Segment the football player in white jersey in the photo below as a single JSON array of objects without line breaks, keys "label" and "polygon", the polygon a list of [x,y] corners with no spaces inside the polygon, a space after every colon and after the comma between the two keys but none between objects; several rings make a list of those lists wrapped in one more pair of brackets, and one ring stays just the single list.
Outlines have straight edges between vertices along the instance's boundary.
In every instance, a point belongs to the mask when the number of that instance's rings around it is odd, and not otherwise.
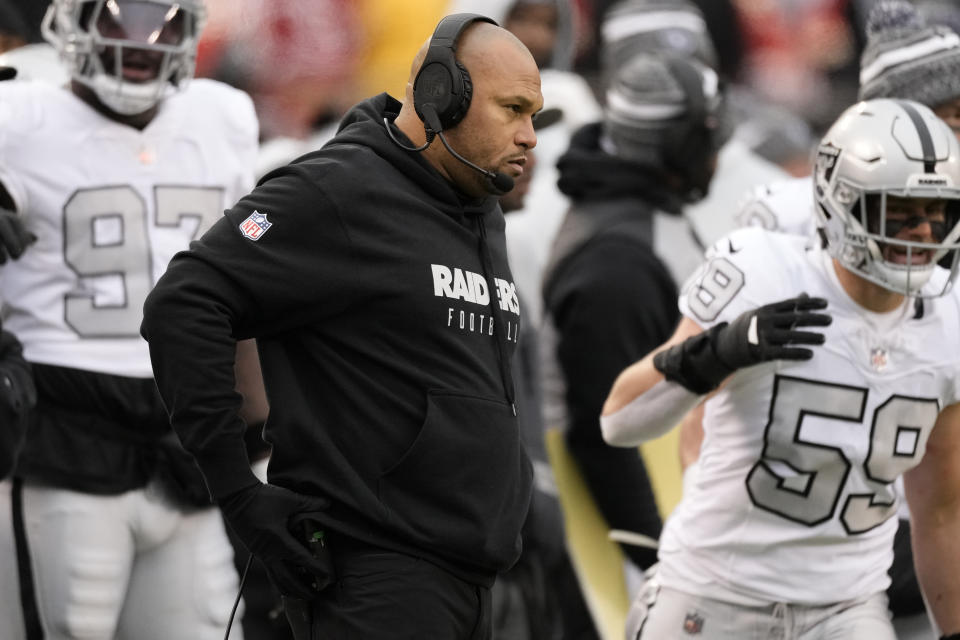
[{"label": "football player in white jersey", "polygon": [[220,639],[239,586],[224,526],[192,461],[179,446],[156,391],[146,342],[139,335],[143,301],[175,252],[183,250],[252,187],[258,128],[252,102],[246,94],[211,80],[192,80],[198,37],[206,16],[202,0],[53,0],[43,24],[44,35],[59,52],[72,81],[66,87],[31,80],[0,83],[0,217],[17,228],[4,248],[13,258],[0,267],[3,326],[23,343],[24,355],[33,368],[38,398],[11,482],[5,485],[1,529],[13,527],[17,552],[0,552],[0,636],[4,639]]},{"label": "football player in white jersey", "polygon": [[[948,26],[927,24],[913,5],[902,0],[882,0],[871,9],[867,30],[868,44],[861,62],[861,98],[907,98],[926,104],[960,136],[960,38]],[[739,226],[753,225],[785,233],[807,235],[816,231],[816,217],[812,176],[786,180],[754,188],[741,203],[736,219]],[[901,501],[900,525],[896,538],[894,563],[891,569],[890,605],[899,639],[931,637],[930,624],[924,611],[914,576],[910,551],[909,512]],[[684,466],[684,482],[696,476],[696,461],[703,435],[698,409],[684,420],[681,432],[681,456]],[[902,494],[902,481],[894,486]]]},{"label": "football player in white jersey", "polygon": [[[704,638],[840,638],[894,640],[885,597],[898,506],[893,484],[902,474],[912,517],[916,570],[939,628],[950,638],[960,638],[960,552],[954,543],[960,524],[960,504],[955,498],[960,475],[960,295],[946,295],[957,273],[960,185],[960,145],[948,126],[925,106],[908,101],[879,99],[859,103],[845,111],[821,142],[814,171],[820,242],[754,228],[735,231],[712,248],[702,269],[688,281],[679,298],[684,318],[670,341],[621,373],[608,398],[601,421],[605,439],[615,446],[634,446],[669,429],[707,394],[699,474],[666,525],[661,541],[658,570],[631,607],[628,638],[667,640],[697,633]],[[936,266],[948,257],[951,270]]]}]

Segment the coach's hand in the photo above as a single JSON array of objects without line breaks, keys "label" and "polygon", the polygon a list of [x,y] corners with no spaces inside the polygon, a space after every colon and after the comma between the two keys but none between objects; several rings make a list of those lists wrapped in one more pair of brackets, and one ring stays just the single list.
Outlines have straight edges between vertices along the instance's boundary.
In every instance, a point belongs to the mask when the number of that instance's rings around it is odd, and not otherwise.
[{"label": "coach's hand", "polygon": [[8,258],[16,259],[20,257],[29,245],[36,241],[36,236],[26,229],[21,218],[16,212],[0,207],[0,264],[4,264]]},{"label": "coach's hand", "polygon": [[329,500],[314,497],[304,496],[275,485],[259,483],[240,490],[221,499],[219,505],[228,523],[249,551],[263,563],[271,579],[283,595],[309,600],[317,594],[311,585],[315,580],[314,576],[328,572],[329,568],[315,558],[308,549],[301,535],[291,530],[295,522],[306,515],[325,511],[329,505]]},{"label": "coach's hand", "polygon": [[708,393],[720,385],[730,374],[739,369],[773,360],[808,360],[813,357],[813,350],[804,345],[822,345],[825,338],[821,332],[803,330],[798,327],[826,327],[832,322],[830,314],[817,312],[827,308],[827,300],[803,295],[770,304],[743,313],[730,323],[721,323],[704,332],[657,354],[654,359],[654,366],[668,378],[699,394]]}]

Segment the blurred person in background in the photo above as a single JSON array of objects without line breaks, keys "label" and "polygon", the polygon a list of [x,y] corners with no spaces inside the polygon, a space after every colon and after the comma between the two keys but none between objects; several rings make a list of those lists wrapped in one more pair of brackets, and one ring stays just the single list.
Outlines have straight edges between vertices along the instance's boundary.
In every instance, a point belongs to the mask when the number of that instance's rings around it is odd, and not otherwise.
[{"label": "blurred person in background", "polygon": [[[402,92],[407,71],[406,64],[430,34],[428,25],[436,22],[444,13],[449,0],[421,0],[412,4],[401,0],[323,0],[318,3],[332,5],[329,9],[318,8],[310,13],[311,28],[299,27],[293,31],[299,49],[312,55],[314,59],[301,61],[303,80],[290,84],[291,110],[258,94],[254,65],[249,60],[259,54],[248,47],[248,40],[237,35],[257,22],[258,12],[266,12],[269,22],[273,4],[255,0],[242,0],[249,18],[237,19],[238,10],[232,0],[217,0],[223,4],[220,33],[209,46],[214,51],[227,48],[219,65],[210,71],[216,76],[249,89],[260,111],[279,107],[285,119],[295,116],[301,123],[296,127],[264,134],[255,172],[258,178],[302,155],[318,149],[335,135],[346,108],[360,98],[382,92]],[[297,64],[296,59],[278,58],[280,65]],[[287,11],[304,11],[299,3],[291,3]],[[267,65],[267,81],[275,84]],[[310,86],[305,97],[302,92],[304,83]],[[311,75],[321,76],[318,81],[310,80]],[[329,38],[331,32],[339,34],[337,38]],[[486,14],[481,8],[473,12]]]},{"label": "blurred person in background", "polygon": [[[601,31],[603,51],[601,58],[604,68],[611,68],[638,52],[658,53],[688,56],[716,70],[732,63],[722,65],[711,37],[711,27],[696,4],[688,0],[622,0],[609,9],[604,16]],[[758,99],[737,84],[730,84],[736,78],[720,75],[730,106],[721,125],[726,130],[725,143],[719,153],[715,175],[709,192],[704,199],[685,208],[685,213],[702,245],[707,246],[735,226],[733,215],[744,193],[755,186],[784,178],[788,175],[784,169],[757,154],[736,131],[744,122],[735,118],[749,117],[758,110],[748,106]]]},{"label": "blurred person in background", "polygon": [[[609,527],[658,538],[661,521],[644,463],[638,451],[617,450],[603,442],[597,417],[606,394],[619,371],[670,335],[679,318],[674,304],[678,283],[694,271],[702,251],[682,213],[686,205],[703,197],[708,191],[720,144],[723,98],[716,73],[699,61],[634,53],[611,76],[603,119],[580,129],[559,162],[560,187],[572,202],[554,242],[544,279],[545,322],[541,332],[545,382],[545,411],[551,426],[562,428],[566,444]],[[628,580],[655,562],[655,552],[638,546],[623,546],[628,562]]]},{"label": "blurred person in background", "polygon": [[337,120],[357,95],[360,54],[363,42],[358,5],[338,0],[241,0],[229,3],[222,11],[230,14],[231,31],[219,33],[221,41],[217,67],[209,70],[210,75],[246,90],[253,98],[260,123],[262,140],[279,137],[305,139],[324,124]]},{"label": "blurred person in background", "polygon": [[147,345],[138,332],[144,299],[170,259],[222,215],[223,208],[250,187],[258,126],[249,96],[216,82],[191,80],[197,40],[206,16],[202,1],[54,0],[43,23],[44,35],[61,54],[70,85],[14,80],[0,85],[0,221],[15,232],[0,235],[9,259],[0,268],[3,326],[21,341],[35,378],[37,400],[11,482],[3,483],[3,545],[16,543],[16,553],[1,556],[0,638],[107,639],[114,637],[220,639],[239,585],[224,524],[191,457],[179,445],[154,384]]}]

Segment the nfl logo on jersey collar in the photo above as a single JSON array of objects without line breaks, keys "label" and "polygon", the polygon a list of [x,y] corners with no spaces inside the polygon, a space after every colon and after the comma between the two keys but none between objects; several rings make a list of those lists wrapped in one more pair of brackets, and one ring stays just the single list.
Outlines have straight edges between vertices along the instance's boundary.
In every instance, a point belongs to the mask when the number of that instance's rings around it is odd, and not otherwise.
[{"label": "nfl logo on jersey collar", "polygon": [[683,629],[686,634],[693,635],[701,634],[704,622],[703,618],[695,612],[688,612],[686,615],[683,625]]},{"label": "nfl logo on jersey collar", "polygon": [[273,223],[269,222],[266,215],[255,210],[238,226],[243,236],[253,241],[259,240],[269,229]]},{"label": "nfl logo on jersey collar", "polygon": [[871,350],[870,357],[870,362],[873,369],[878,372],[882,372],[887,368],[888,362],[888,354],[886,349],[880,348],[875,348]]}]

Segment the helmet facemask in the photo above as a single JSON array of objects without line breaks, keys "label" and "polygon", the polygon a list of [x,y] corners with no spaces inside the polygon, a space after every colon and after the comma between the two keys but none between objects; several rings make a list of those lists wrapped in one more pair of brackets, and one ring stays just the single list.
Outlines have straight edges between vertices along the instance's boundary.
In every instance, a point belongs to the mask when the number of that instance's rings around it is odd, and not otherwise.
[{"label": "helmet facemask", "polygon": [[43,31],[45,38],[59,50],[68,67],[73,79],[91,88],[107,107],[119,114],[133,115],[145,112],[174,90],[183,88],[193,75],[198,38],[205,19],[205,10],[200,0],[54,0],[44,20]]},{"label": "helmet facemask", "polygon": [[[829,254],[848,270],[865,279],[894,292],[913,297],[935,297],[945,294],[951,287],[960,263],[960,186],[956,140],[944,123],[931,117],[931,136],[936,136],[938,160],[913,157],[905,131],[913,131],[910,121],[893,101],[871,101],[860,118],[848,115],[845,123],[827,134],[818,151],[815,169],[815,191],[820,224]],[[938,264],[948,270],[932,280]]]}]

